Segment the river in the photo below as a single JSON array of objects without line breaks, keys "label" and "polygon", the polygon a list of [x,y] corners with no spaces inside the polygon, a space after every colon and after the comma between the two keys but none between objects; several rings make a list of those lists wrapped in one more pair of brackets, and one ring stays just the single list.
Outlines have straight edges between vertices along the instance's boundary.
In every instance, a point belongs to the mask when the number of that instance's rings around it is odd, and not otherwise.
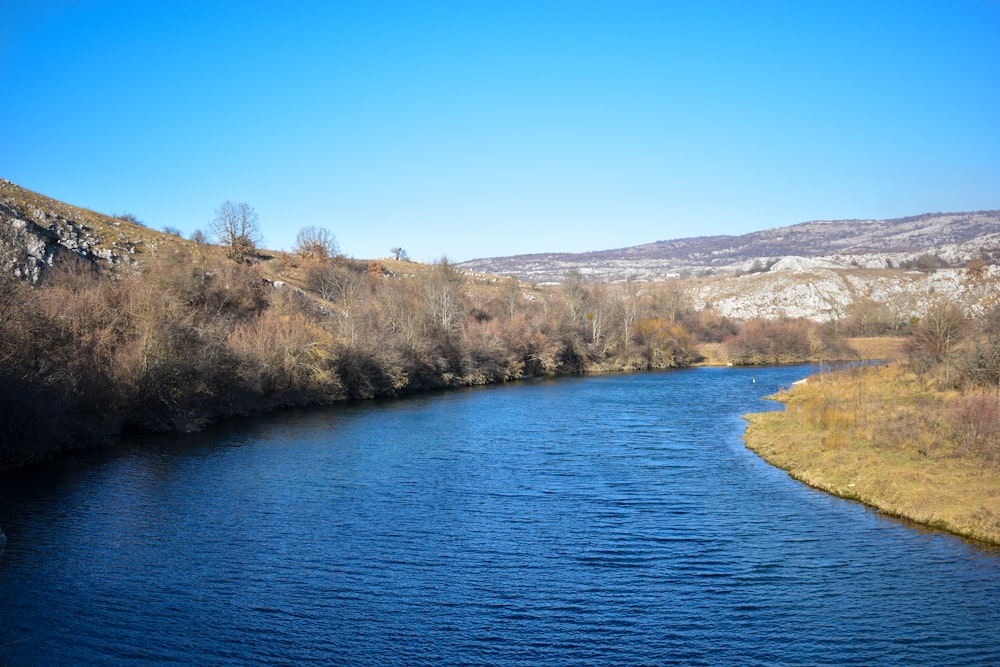
[{"label": "river", "polygon": [[761,398],[808,374],[808,366],[759,369],[702,368],[684,371],[562,379],[285,413],[214,427],[200,434],[135,438],[111,449],[75,455],[52,465],[0,477],[0,524],[9,538],[0,562],[0,665],[249,664],[439,665],[783,665],[1000,665],[1000,550],[908,525],[797,483],[744,448],[742,413],[779,408]]}]

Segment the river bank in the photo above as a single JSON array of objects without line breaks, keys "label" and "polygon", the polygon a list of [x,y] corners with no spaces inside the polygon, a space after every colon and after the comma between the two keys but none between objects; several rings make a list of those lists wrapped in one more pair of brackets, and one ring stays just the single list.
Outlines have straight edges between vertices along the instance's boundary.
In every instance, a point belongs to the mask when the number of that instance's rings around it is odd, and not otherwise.
[{"label": "river bank", "polygon": [[[375,400],[425,394],[484,385],[501,385],[533,378],[608,375],[703,366],[725,367],[734,365],[723,343],[702,343],[688,355],[676,360],[634,355],[614,358],[598,362],[577,358],[555,364],[516,364],[517,374],[494,367],[491,373],[478,372],[465,374],[439,373],[434,369],[413,362],[397,375],[395,383],[389,382],[385,373],[375,373],[371,379],[363,376],[377,366],[377,360],[353,360],[340,366],[351,370],[345,376],[344,388],[332,395],[273,391],[265,396],[260,392],[236,392],[226,401],[208,400],[185,411],[186,419],[178,421],[170,418],[170,406],[162,404],[155,418],[93,412],[77,416],[71,427],[61,429],[57,435],[39,427],[34,448],[21,452],[5,452],[0,442],[0,471],[17,469],[54,460],[73,450],[98,448],[111,445],[122,437],[133,433],[156,432],[192,433],[210,424],[281,412],[287,409],[343,404],[355,400]],[[888,357],[887,351],[897,352],[904,339],[872,339],[850,338],[844,340],[855,361]],[[787,364],[815,363],[818,369],[836,362],[802,356],[789,358]],[[35,434],[34,427],[26,425],[24,430]],[[178,395],[183,403],[184,392],[174,394],[176,403]],[[0,410],[0,427],[6,423]],[[349,388],[359,386],[366,389],[360,392]]]},{"label": "river bank", "polygon": [[939,391],[896,365],[817,375],[771,397],[785,405],[786,411],[746,415],[745,446],[801,482],[843,498],[859,501],[886,514],[984,542],[1000,545],[1000,462],[962,445],[956,431],[954,406],[960,394]]}]

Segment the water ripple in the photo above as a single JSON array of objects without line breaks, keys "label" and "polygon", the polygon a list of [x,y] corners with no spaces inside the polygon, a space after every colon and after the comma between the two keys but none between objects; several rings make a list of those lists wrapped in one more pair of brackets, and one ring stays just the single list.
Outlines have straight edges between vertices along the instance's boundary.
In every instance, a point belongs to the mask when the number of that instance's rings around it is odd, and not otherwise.
[{"label": "water ripple", "polygon": [[802,376],[802,368],[747,371],[716,369],[537,383],[284,415],[187,437],[152,438],[113,452],[70,460],[32,476],[0,478],[0,522],[10,539],[0,570],[0,664],[148,664],[557,665],[654,664],[829,665],[1000,664],[1000,553],[944,535],[918,531],[856,505],[811,491],[755,458],[739,441],[745,412],[773,407],[758,398]]}]

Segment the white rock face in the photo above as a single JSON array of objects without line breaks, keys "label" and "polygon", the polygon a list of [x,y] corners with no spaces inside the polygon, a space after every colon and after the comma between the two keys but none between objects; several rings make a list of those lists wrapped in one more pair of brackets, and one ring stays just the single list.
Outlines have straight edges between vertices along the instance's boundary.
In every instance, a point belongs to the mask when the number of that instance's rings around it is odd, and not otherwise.
[{"label": "white rock face", "polygon": [[817,258],[811,258],[796,256],[787,256],[782,258],[770,267],[769,271],[774,272],[788,271],[795,272],[808,272],[820,269],[851,268],[847,265],[834,259],[821,257]]},{"label": "white rock face", "polygon": [[102,261],[112,264],[128,260],[126,253],[134,249],[123,235],[121,241],[113,241],[110,247],[101,247],[103,239],[94,233],[86,221],[68,207],[53,200],[37,197],[26,204],[21,189],[7,181],[0,180],[0,271],[36,283],[45,271],[51,267],[56,256],[62,253],[71,253],[84,260],[94,262]]},{"label": "white rock face", "polygon": [[[944,298],[960,303],[971,311],[981,310],[994,296],[994,290],[987,285],[975,285],[968,278],[965,269],[939,269],[932,273],[911,272],[896,270],[809,268],[816,260],[799,261],[803,258],[786,258],[775,264],[769,272],[732,277],[719,277],[693,282],[688,290],[696,308],[711,306],[724,315],[742,320],[756,318],[804,317],[819,322],[825,322],[845,316],[849,304],[866,297],[891,306],[893,311],[906,318],[913,316],[922,317],[934,303]],[[989,266],[987,276],[994,281],[1000,278],[1000,268]]]}]

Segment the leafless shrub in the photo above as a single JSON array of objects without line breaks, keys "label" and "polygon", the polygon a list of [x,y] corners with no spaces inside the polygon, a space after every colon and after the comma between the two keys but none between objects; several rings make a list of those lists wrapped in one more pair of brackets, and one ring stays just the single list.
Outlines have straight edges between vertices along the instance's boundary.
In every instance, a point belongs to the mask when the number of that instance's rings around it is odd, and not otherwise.
[{"label": "leafless shrub", "polygon": [[909,344],[908,351],[910,361],[917,372],[925,372],[937,365],[951,362],[951,355],[957,344],[962,340],[968,329],[968,321],[961,306],[949,301],[943,301],[934,305],[916,325],[915,332]]},{"label": "leafless shrub", "polygon": [[810,334],[815,326],[804,320],[793,320],[775,321],[756,319],[746,323],[738,334],[728,339],[725,344],[731,358],[741,364],[778,363],[784,358],[810,358],[814,348],[810,341]]},{"label": "leafless shrub", "polygon": [[145,223],[141,220],[135,215],[129,212],[124,212],[116,214],[112,216],[120,220],[141,226],[145,226]]},{"label": "leafless shrub", "polygon": [[957,398],[949,411],[948,419],[957,437],[960,451],[975,454],[989,460],[1000,460],[1000,403],[997,396],[976,392]]},{"label": "leafless shrub", "polygon": [[984,341],[977,341],[969,353],[964,356],[963,361],[964,370],[972,383],[979,386],[990,386],[995,387],[1000,386],[1000,337],[991,337]]}]

